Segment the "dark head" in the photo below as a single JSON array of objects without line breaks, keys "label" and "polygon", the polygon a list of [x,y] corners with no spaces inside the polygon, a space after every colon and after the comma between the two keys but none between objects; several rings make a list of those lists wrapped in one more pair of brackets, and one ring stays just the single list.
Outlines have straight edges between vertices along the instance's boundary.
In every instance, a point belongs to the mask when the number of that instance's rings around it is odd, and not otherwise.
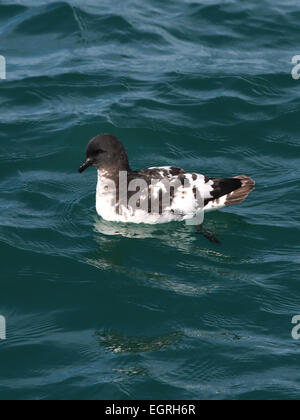
[{"label": "dark head", "polygon": [[122,143],[115,136],[108,134],[103,134],[97,136],[91,140],[88,144],[86,152],[86,158],[83,164],[79,169],[80,174],[81,173],[90,166],[94,166],[98,169],[102,169],[106,170],[110,172],[123,171],[128,171],[130,170],[128,158],[126,151]]}]

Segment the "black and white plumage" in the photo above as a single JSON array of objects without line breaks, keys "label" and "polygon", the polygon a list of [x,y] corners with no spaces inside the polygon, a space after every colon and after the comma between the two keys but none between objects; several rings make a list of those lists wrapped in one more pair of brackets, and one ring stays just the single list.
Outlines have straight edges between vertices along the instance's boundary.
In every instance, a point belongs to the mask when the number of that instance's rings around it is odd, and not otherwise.
[{"label": "black and white plumage", "polygon": [[[91,165],[98,169],[98,180],[96,200],[97,213],[106,220],[110,221],[153,224],[194,219],[199,212],[218,210],[230,205],[243,202],[254,188],[255,182],[249,177],[243,175],[232,178],[212,178],[196,173],[187,173],[182,169],[171,166],[163,167],[157,167],[136,171],[131,170],[127,154],[123,144],[114,136],[107,134],[102,134],[94,138],[89,142],[86,153],[86,159],[79,170],[80,174]],[[126,173],[126,202],[121,201],[119,193],[121,187],[119,173]],[[165,180],[177,186],[170,190],[170,200],[166,206],[161,196],[166,188]],[[141,182],[144,187],[132,188],[135,183]],[[112,182],[117,188],[113,191],[110,187]],[[158,202],[158,206],[153,206],[153,201]]]}]

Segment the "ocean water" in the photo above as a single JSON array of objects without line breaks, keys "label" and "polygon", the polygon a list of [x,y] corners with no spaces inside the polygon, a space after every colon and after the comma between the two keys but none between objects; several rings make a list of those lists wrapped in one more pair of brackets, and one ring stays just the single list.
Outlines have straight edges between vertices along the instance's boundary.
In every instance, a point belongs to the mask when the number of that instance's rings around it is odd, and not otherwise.
[{"label": "ocean water", "polygon": [[[166,0],[64,1],[2,0],[0,7],[0,54],[6,58],[6,80],[0,80],[0,313],[6,320],[7,338],[0,341],[0,399],[300,399],[299,342],[292,338],[292,317],[300,313],[299,255],[300,101],[300,81],[292,77],[292,58],[299,53],[300,8],[298,0],[247,0]],[[81,176],[77,173],[89,139],[102,131],[117,135],[127,147],[132,167],[137,168],[170,164],[211,176],[233,176],[245,173],[256,180],[256,189],[244,204],[206,216],[206,227],[220,238],[221,246],[213,245],[184,223],[155,226],[118,225],[102,221],[95,212],[96,172],[91,169]]]}]

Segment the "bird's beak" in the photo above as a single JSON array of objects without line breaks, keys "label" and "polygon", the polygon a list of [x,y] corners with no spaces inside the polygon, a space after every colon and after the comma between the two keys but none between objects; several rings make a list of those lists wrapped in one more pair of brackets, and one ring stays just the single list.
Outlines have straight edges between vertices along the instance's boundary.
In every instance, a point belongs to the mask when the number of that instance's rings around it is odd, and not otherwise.
[{"label": "bird's beak", "polygon": [[82,166],[79,168],[79,172],[80,174],[84,172],[87,168],[93,165],[93,160],[89,158],[87,158],[84,162]]}]

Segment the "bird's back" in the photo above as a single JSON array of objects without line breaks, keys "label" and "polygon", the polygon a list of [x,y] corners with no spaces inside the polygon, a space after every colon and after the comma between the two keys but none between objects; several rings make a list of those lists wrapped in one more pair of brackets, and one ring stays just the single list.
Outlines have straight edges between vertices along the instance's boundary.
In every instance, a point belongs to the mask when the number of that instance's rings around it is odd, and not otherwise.
[{"label": "bird's back", "polygon": [[254,188],[254,182],[249,177],[243,176],[232,178],[212,178],[196,173],[186,173],[183,169],[174,167],[155,167],[126,173],[126,180],[115,179],[116,191],[112,192],[107,186],[111,180],[107,179],[106,174],[99,171],[97,193],[97,210],[100,216],[107,220],[123,222],[155,224],[193,219],[200,212],[220,209],[228,205],[242,202]]}]

